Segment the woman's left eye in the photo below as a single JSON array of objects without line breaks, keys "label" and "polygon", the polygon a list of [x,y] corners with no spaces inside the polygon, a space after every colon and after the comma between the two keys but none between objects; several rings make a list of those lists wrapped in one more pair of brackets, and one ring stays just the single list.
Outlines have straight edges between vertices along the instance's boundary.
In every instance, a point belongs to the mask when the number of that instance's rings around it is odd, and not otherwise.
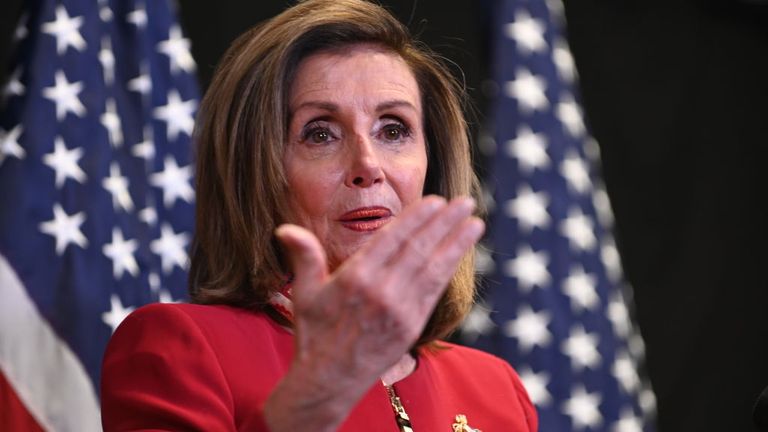
[{"label": "woman's left eye", "polygon": [[391,123],[386,125],[382,129],[382,134],[384,139],[390,141],[398,141],[409,136],[410,132],[408,128],[404,125],[400,123]]}]

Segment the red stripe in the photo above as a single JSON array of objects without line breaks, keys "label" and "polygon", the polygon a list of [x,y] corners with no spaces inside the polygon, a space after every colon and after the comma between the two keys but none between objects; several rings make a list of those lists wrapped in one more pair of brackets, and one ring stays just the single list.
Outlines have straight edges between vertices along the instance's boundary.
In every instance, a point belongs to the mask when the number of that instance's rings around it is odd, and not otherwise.
[{"label": "red stripe", "polygon": [[16,393],[0,370],[0,431],[42,432],[43,430],[16,395]]}]

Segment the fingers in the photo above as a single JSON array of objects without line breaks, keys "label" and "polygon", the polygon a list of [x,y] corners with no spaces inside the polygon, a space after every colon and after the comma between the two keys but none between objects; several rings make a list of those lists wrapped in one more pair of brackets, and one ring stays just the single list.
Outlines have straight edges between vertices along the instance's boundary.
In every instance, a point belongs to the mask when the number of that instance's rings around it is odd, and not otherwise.
[{"label": "fingers", "polygon": [[327,276],[326,256],[323,248],[314,234],[302,227],[290,224],[283,224],[277,228],[275,232],[276,236],[286,249],[294,275],[294,296],[300,296],[311,297],[322,285]]},{"label": "fingers", "polygon": [[384,264],[400,251],[403,243],[407,240],[442,209],[446,207],[446,202],[444,198],[432,195],[424,198],[417,203],[409,207],[399,215],[396,220],[387,225],[380,234],[370,241],[358,255],[363,256],[366,261],[375,261]]},{"label": "fingers", "polygon": [[427,316],[455,273],[461,259],[479,239],[485,228],[484,222],[472,215],[475,205],[471,198],[456,198],[447,203],[441,197],[428,197],[402,213],[395,222],[391,223],[347,264],[349,270],[358,269],[351,274],[366,275],[364,279],[376,281],[376,290],[386,297],[397,299],[397,303],[407,303],[418,307],[419,313]]},{"label": "fingers", "polygon": [[410,300],[406,303],[424,305],[418,308],[423,311],[433,306],[455,272],[460,261],[482,234],[485,225],[479,219],[472,217],[475,202],[469,198],[456,198],[447,203],[442,197],[430,196],[409,207],[349,259],[329,278],[324,250],[315,236],[305,229],[294,225],[282,225],[276,231],[276,235],[286,248],[294,273],[294,295],[297,304],[309,304],[329,281],[338,287],[332,293],[339,294],[348,302],[369,296],[387,298],[384,303],[388,304],[392,299]]},{"label": "fingers", "polygon": [[479,240],[485,229],[485,223],[475,216],[462,221],[458,227],[442,240],[430,258],[421,269],[417,269],[417,273],[421,280],[424,291],[415,295],[421,297],[424,305],[429,309],[433,307],[455,273],[461,260]]},{"label": "fingers", "polygon": [[397,254],[392,257],[389,263],[399,266],[402,270],[410,272],[413,268],[422,266],[430,257],[441,241],[453,231],[457,229],[463,221],[470,217],[474,208],[474,201],[469,198],[459,198],[452,201],[419,227],[418,231],[405,236]]},{"label": "fingers", "polygon": [[317,370],[332,371],[340,367],[344,374],[358,379],[385,371],[410,348],[421,333],[437,300],[454,274],[461,259],[479,238],[484,228],[483,222],[471,215],[475,205],[471,199],[459,198],[447,203],[444,198],[427,197],[408,208],[370,240],[366,245],[335,270],[333,275],[328,275],[323,247],[312,233],[295,225],[281,225],[275,233],[285,247],[295,273],[293,294],[296,308],[296,358],[322,365]]},{"label": "fingers", "polygon": [[431,309],[455,273],[461,259],[479,239],[484,231],[484,222],[471,215],[474,208],[474,201],[467,198],[453,200],[403,242],[398,253],[388,263],[393,270],[393,289],[405,285],[417,286],[418,288],[399,293],[400,296],[410,297],[417,303],[424,304],[426,308]]}]

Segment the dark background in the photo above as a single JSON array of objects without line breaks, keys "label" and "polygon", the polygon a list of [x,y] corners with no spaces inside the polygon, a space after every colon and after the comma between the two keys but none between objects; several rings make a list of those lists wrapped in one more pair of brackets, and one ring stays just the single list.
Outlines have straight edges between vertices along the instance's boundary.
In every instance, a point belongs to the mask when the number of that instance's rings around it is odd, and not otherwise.
[{"label": "dark background", "polygon": [[[766,228],[768,176],[763,157],[768,140],[768,7],[763,1],[695,0],[639,1],[575,0],[566,3],[570,42],[580,75],[587,121],[602,150],[604,176],[616,215],[618,244],[629,280],[634,286],[637,317],[647,345],[648,371],[658,399],[660,431],[751,431],[751,406],[762,388],[768,385],[768,283],[764,266],[768,261]],[[488,102],[483,90],[489,69],[488,15],[493,1],[393,0],[383,1],[429,45],[457,63],[465,75],[470,92],[481,115],[472,124],[476,134],[481,128]],[[258,21],[277,13],[288,4],[287,0],[254,1],[220,0],[215,2],[180,1],[181,20],[191,41],[204,88],[220,55],[234,37]],[[23,1],[5,0],[0,8],[0,69],[6,74],[11,35]]]}]

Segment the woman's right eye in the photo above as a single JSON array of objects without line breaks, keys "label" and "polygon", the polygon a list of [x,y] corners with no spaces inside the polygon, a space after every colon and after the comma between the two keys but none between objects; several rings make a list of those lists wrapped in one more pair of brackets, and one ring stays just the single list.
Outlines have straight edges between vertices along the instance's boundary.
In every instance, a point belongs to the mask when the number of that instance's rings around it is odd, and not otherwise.
[{"label": "woman's right eye", "polygon": [[303,141],[315,144],[321,144],[326,143],[334,139],[334,136],[331,131],[327,126],[316,124],[312,124],[310,123],[304,130],[301,136],[302,140]]},{"label": "woman's right eye", "polygon": [[327,142],[330,138],[330,134],[328,130],[324,129],[318,129],[310,132],[309,138],[312,142],[316,143],[320,143]]}]

